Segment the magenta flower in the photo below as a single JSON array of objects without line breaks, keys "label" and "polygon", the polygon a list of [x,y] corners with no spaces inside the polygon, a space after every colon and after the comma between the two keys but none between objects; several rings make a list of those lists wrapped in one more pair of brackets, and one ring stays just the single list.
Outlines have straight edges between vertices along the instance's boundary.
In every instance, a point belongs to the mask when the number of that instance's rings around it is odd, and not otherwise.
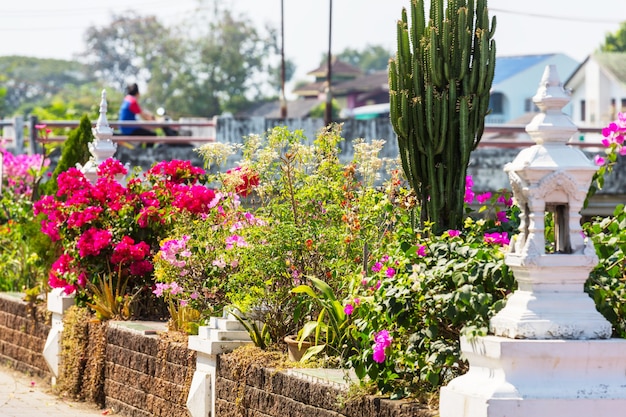
[{"label": "magenta flower", "polygon": [[388,269],[387,267],[385,274],[388,278],[392,278],[396,273],[395,269],[391,267],[389,267]]},{"label": "magenta flower", "polygon": [[354,312],[354,305],[351,303],[350,303],[344,306],[344,313],[349,316],[350,315]]},{"label": "magenta flower", "polygon": [[601,166],[605,164],[606,161],[607,160],[599,155],[597,155],[594,157],[594,161],[597,166]]},{"label": "magenta flower", "polygon": [[420,245],[417,251],[417,255],[421,257],[427,256],[426,255],[426,246],[424,245]]},{"label": "magenta flower", "polygon": [[506,211],[498,211],[496,214],[496,218],[498,222],[503,223],[509,222]]},{"label": "magenta flower", "polygon": [[495,244],[505,246],[503,245],[507,245],[511,242],[508,238],[508,233],[506,232],[498,233],[500,232],[495,232],[493,233],[485,233],[484,236],[484,242],[488,244]]},{"label": "magenta flower", "polygon": [[163,294],[163,292],[169,288],[169,285],[170,284],[157,282],[156,284],[155,282],[155,288],[153,291],[153,295],[154,293],[157,297],[161,297]]},{"label": "magenta flower", "polygon": [[385,361],[386,357],[385,351],[391,344],[392,339],[387,330],[382,330],[375,334],[374,339],[375,343],[373,347],[373,360],[378,363],[381,363]]},{"label": "magenta flower", "polygon": [[241,236],[235,234],[226,238],[226,249],[231,249],[235,246],[240,247],[244,247],[248,246],[247,242],[245,242],[245,239]]},{"label": "magenta flower", "polygon": [[376,273],[381,271],[382,267],[383,266],[381,262],[377,262],[372,266],[371,270]]},{"label": "magenta flower", "polygon": [[77,247],[79,250],[80,257],[84,257],[90,255],[99,255],[102,249],[106,248],[111,241],[111,233],[107,230],[103,230],[95,228],[90,228],[81,235],[77,243]]},{"label": "magenta flower", "polygon": [[477,201],[481,204],[483,204],[490,199],[492,195],[491,192],[485,192],[485,193],[477,195],[476,198]]},{"label": "magenta flower", "polygon": [[[451,229],[447,231],[449,232],[448,233],[449,237],[456,237],[460,236],[460,230]],[[421,256],[423,256],[422,254]],[[419,252],[418,253],[419,255]]]},{"label": "magenta flower", "polygon": [[497,202],[500,204],[504,204],[506,208],[507,207],[511,207],[513,205],[513,201],[511,197],[510,197],[506,194],[502,194],[497,198]]}]

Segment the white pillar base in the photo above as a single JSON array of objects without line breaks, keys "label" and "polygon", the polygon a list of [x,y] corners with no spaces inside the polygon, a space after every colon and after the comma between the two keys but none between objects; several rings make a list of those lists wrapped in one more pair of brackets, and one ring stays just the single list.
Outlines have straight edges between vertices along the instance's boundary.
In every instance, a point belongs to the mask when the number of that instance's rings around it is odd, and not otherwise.
[{"label": "white pillar base", "polygon": [[193,377],[186,404],[189,414],[193,417],[215,417],[215,401],[216,397],[215,388],[217,369],[217,354],[229,352],[241,346],[253,343],[244,327],[231,314],[221,318],[211,317],[209,326],[200,326],[198,336],[190,336],[188,340],[188,348],[197,351],[196,370]]},{"label": "white pillar base", "polygon": [[461,350],[471,365],[468,373],[451,381],[447,386],[441,389],[440,400],[440,417],[587,417],[591,416],[604,417],[621,415],[626,408],[626,339],[591,340],[517,340],[495,336],[478,337],[471,342],[461,339]]},{"label": "white pillar base", "polygon": [[63,313],[75,303],[74,296],[66,296],[61,288],[55,288],[47,295],[47,308],[51,313],[51,328],[42,353],[48,367],[52,374],[52,385],[56,385],[56,380],[59,376],[59,358],[61,351],[61,346],[63,326]]}]

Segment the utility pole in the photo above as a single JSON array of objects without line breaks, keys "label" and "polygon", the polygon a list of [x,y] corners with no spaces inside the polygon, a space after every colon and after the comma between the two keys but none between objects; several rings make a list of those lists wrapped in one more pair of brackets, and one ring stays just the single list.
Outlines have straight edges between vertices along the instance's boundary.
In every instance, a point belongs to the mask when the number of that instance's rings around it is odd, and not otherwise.
[{"label": "utility pole", "polygon": [[332,93],[331,88],[332,70],[331,72],[332,64],[331,46],[332,34],[332,0],[329,0],[329,26],[328,43],[327,66],[326,94],[325,112],[324,115],[325,125],[329,125],[332,121]]},{"label": "utility pole", "polygon": [[285,61],[284,46],[285,42],[284,29],[284,0],[281,0],[281,86],[280,109],[280,117],[284,119],[287,118],[287,105],[285,93],[285,76],[286,78],[285,69]]}]

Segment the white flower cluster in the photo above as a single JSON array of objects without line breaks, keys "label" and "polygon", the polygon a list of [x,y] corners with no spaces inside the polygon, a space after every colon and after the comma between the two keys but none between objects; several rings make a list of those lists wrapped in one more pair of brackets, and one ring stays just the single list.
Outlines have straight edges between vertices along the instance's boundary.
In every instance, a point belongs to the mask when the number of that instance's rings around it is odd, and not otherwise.
[{"label": "white flower cluster", "polygon": [[362,139],[357,139],[353,141],[354,151],[354,160],[357,162],[358,166],[357,170],[363,177],[366,184],[372,184],[380,178],[380,170],[383,166],[383,161],[379,156],[381,150],[385,143],[385,140],[372,140],[371,143],[367,143]]},{"label": "white flower cluster", "polygon": [[194,149],[204,160],[205,166],[209,170],[212,164],[216,164],[219,166],[224,165],[229,157],[237,153],[242,148],[241,144],[234,144],[215,142],[205,144],[198,148]]}]

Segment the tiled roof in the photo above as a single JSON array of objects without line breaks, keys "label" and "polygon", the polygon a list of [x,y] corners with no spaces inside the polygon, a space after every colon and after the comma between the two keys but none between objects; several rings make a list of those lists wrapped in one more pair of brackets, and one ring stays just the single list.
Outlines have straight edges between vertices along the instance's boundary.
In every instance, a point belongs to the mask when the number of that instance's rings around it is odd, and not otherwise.
[{"label": "tiled roof", "polygon": [[358,92],[369,92],[373,90],[388,90],[388,73],[387,69],[382,71],[379,71],[350,80],[339,83],[333,87],[333,93],[336,94],[341,95]]},{"label": "tiled roof", "polygon": [[593,58],[620,83],[626,86],[626,53],[622,52],[605,52],[601,53],[597,53],[593,54]]},{"label": "tiled roof", "polygon": [[[362,74],[361,70],[351,65],[337,59],[333,56],[331,63],[331,70],[333,77],[337,76],[341,76],[350,75],[357,76]],[[326,63],[323,63],[317,68],[306,74],[308,75],[312,75],[317,78],[326,77],[328,68]]]},{"label": "tiled roof", "polygon": [[549,58],[556,54],[541,54],[537,55],[504,56],[496,57],[496,64],[493,85],[495,85]]},{"label": "tiled roof", "polygon": [[297,95],[304,96],[316,96],[320,93],[324,92],[326,81],[321,81],[319,82],[315,82],[301,86],[293,90],[292,93]]}]

